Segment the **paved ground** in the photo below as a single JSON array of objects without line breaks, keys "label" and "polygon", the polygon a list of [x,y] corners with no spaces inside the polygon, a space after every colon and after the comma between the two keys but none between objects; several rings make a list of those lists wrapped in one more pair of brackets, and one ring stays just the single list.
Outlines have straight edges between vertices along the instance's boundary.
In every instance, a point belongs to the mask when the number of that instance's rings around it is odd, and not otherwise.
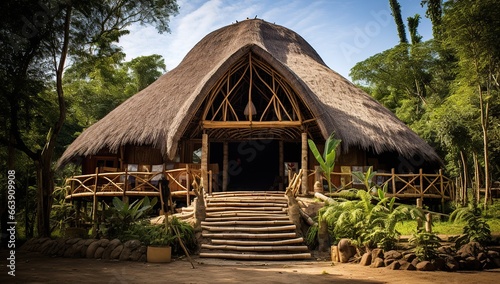
[{"label": "paved ground", "polygon": [[126,261],[126,262],[84,259],[53,258],[34,253],[21,251],[16,253],[16,277],[7,275],[7,252],[1,250],[0,283],[215,283],[219,284],[228,283],[253,283],[257,284],[278,283],[285,283],[289,284],[298,283],[349,283],[353,284],[372,283],[399,283],[420,284],[431,283],[436,284],[469,283],[496,283],[500,277],[500,269],[477,272],[457,272],[453,273],[441,272],[394,271],[384,268],[375,269],[354,264],[336,264],[332,266],[329,261],[234,261],[211,259],[193,258],[195,265],[195,270],[185,258],[165,264],[156,264]]}]

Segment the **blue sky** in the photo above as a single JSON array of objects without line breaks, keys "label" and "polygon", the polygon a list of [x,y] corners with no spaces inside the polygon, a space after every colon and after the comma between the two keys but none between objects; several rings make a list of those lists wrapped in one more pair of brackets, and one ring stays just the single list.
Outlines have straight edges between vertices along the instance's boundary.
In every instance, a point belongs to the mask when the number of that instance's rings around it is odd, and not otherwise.
[{"label": "blue sky", "polygon": [[[210,32],[238,21],[256,17],[286,27],[298,33],[315,49],[329,67],[347,78],[350,70],[356,63],[396,45],[399,40],[388,0],[272,0],[177,0],[180,7],[179,14],[170,20],[171,33],[158,34],[154,27],[132,26],[131,33],[120,40],[119,44],[127,55],[127,60],[143,55],[158,54],[162,55],[169,70],[175,68],[194,45]],[[418,31],[425,41],[432,37],[431,23],[425,16],[425,9],[420,6],[420,0],[399,0],[405,25],[407,17],[420,13],[421,21]]]}]

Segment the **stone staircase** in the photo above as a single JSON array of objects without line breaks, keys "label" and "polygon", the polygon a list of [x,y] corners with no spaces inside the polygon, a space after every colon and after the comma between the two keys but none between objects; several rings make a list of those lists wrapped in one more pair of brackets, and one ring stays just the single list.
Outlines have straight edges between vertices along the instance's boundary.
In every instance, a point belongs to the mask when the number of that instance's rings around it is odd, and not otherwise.
[{"label": "stone staircase", "polygon": [[208,242],[201,245],[200,257],[209,258],[237,259],[246,260],[287,260],[308,259],[312,256],[303,242],[303,238],[296,235],[296,227],[289,219],[286,211],[287,201],[283,192],[257,192],[222,192],[214,193],[206,198],[206,219],[202,224],[202,235]]}]

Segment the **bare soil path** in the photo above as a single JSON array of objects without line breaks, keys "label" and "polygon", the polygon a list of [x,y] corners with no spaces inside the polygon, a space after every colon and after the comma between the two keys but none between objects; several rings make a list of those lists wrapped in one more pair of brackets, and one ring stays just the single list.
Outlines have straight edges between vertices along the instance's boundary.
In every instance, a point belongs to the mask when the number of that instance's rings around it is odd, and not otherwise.
[{"label": "bare soil path", "polygon": [[7,275],[6,259],[7,251],[1,251],[0,283],[175,283],[253,283],[257,284],[278,283],[312,283],[316,284],[325,283],[399,283],[420,284],[431,283],[436,284],[469,283],[497,283],[500,278],[500,269],[484,271],[460,272],[430,272],[408,271],[393,271],[386,268],[373,268],[365,267],[355,264],[337,264],[333,265],[328,261],[234,261],[193,257],[196,268],[192,269],[190,263],[185,259],[178,260],[165,264],[159,264],[125,261],[107,261],[91,259],[76,259],[47,257],[38,253],[20,251],[16,253],[16,277]]}]

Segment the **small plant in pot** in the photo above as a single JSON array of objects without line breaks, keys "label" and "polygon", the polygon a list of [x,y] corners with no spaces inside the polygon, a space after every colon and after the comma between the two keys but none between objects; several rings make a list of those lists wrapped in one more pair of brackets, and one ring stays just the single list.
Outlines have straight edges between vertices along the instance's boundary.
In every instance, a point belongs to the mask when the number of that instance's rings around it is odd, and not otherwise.
[{"label": "small plant in pot", "polygon": [[170,262],[172,253],[172,246],[176,241],[176,236],[174,231],[170,228],[168,224],[162,224],[160,225],[149,225],[146,230],[145,240],[144,241],[148,247],[147,248],[147,262]]}]

